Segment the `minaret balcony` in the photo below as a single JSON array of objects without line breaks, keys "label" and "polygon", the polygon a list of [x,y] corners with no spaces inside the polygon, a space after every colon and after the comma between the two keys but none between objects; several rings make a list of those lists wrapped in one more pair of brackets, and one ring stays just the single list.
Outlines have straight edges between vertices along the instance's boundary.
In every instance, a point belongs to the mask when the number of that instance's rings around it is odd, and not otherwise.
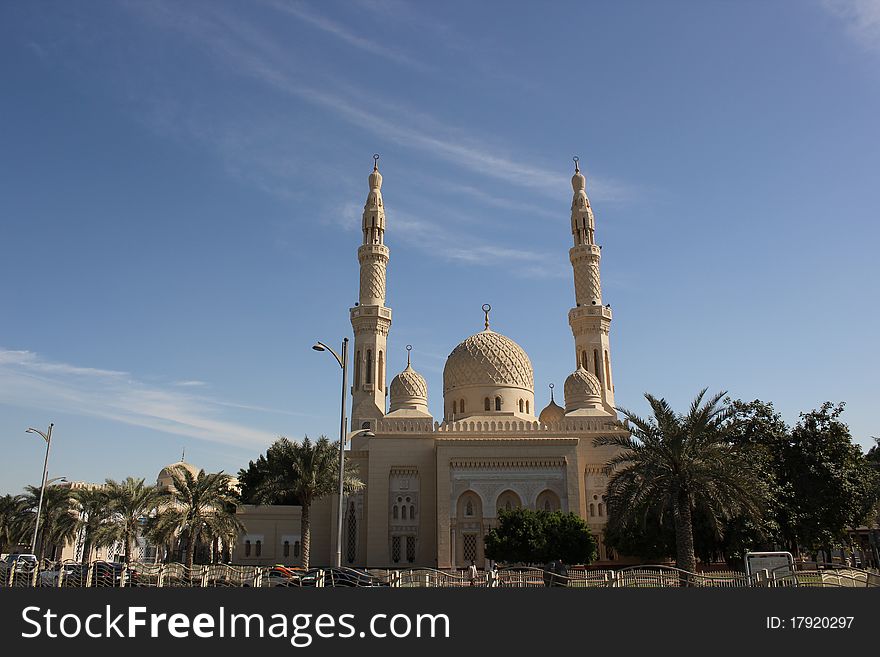
[{"label": "minaret balcony", "polygon": [[585,305],[570,309],[569,314],[569,321],[586,317],[599,317],[610,321],[612,318],[612,312],[610,307],[598,305]]}]

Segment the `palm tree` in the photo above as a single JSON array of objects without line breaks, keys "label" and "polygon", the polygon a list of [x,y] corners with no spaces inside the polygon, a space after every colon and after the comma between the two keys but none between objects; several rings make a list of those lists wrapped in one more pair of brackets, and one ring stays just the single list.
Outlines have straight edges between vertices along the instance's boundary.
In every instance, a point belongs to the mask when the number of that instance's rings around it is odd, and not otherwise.
[{"label": "palm tree", "polygon": [[694,398],[687,415],[676,414],[665,400],[645,393],[654,417],[644,419],[625,409],[618,409],[629,423],[630,436],[604,436],[593,441],[596,446],[613,446],[621,449],[607,464],[612,471],[607,492],[609,527],[634,526],[649,517],[662,519],[671,513],[675,530],[676,566],[692,573],[696,567],[693,531],[693,513],[697,509],[717,533],[721,532],[721,521],[741,513],[760,515],[761,485],[740,448],[728,440],[731,408],[718,405],[727,392],[719,393],[704,402],[705,388]]},{"label": "palm tree", "polygon": [[141,528],[142,518],[146,517],[155,509],[158,495],[155,486],[144,485],[144,479],[127,478],[121,482],[110,479],[106,480],[105,491],[107,498],[107,518],[96,530],[94,536],[94,544],[109,547],[121,541],[124,545],[124,560],[126,564],[130,563],[133,546]]},{"label": "palm tree", "polygon": [[24,496],[7,494],[0,498],[0,553],[5,553],[8,546],[11,552],[22,540],[24,536],[23,525],[23,519],[26,509]]},{"label": "palm tree", "polygon": [[174,534],[186,539],[186,564],[188,569],[192,568],[197,547],[204,542],[212,542],[214,538],[228,539],[230,535],[236,535],[245,528],[235,516],[236,495],[231,486],[231,477],[223,472],[208,475],[201,469],[196,477],[189,470],[178,466],[172,472],[173,488],[161,493],[160,498],[165,503],[158,514],[153,530],[156,536],[168,537]]},{"label": "palm tree", "polygon": [[[51,545],[54,551],[58,546],[62,546],[76,535],[77,515],[75,505],[69,488],[60,486],[48,485],[45,489],[40,517],[38,557],[40,561],[44,560],[47,545]],[[41,494],[41,488],[37,486],[27,486],[24,498],[24,506],[28,510],[23,518],[24,526],[28,533],[33,532],[34,523]]]},{"label": "palm tree", "polygon": [[91,558],[92,552],[96,546],[95,537],[102,524],[108,519],[109,512],[108,507],[108,495],[103,486],[84,488],[74,491],[74,498],[79,506],[77,530],[84,532],[82,559],[82,564],[88,564]]},{"label": "palm tree", "polygon": [[[338,445],[322,436],[314,443],[306,436],[301,443],[295,443],[281,436],[266,452],[267,470],[264,480],[256,487],[255,496],[261,502],[270,503],[292,494],[301,504],[301,522],[302,566],[308,570],[310,562],[310,507],[316,501],[338,491]],[[344,483],[347,492],[355,492],[363,487],[354,465],[347,460]]]}]

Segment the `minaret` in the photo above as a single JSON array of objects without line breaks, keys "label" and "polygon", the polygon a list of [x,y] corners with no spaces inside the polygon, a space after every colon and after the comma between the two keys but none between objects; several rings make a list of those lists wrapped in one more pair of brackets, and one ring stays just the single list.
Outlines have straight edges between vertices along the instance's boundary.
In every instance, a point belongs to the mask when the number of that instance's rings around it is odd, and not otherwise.
[{"label": "minaret", "polygon": [[375,429],[375,420],[385,415],[386,379],[386,342],[391,323],[392,311],[385,306],[386,290],[386,269],[389,258],[389,248],[384,245],[385,213],[381,191],[382,177],[378,169],[379,154],[374,156],[374,168],[369,177],[370,189],[363,213],[363,243],[358,250],[358,258],[360,265],[360,280],[359,303],[349,311],[354,334],[352,385],[352,430],[369,427]]},{"label": "minaret", "polygon": [[602,250],[595,242],[595,228],[594,217],[586,191],[586,180],[579,168],[578,157],[574,157],[575,172],[572,178],[573,197],[571,209],[571,226],[574,244],[570,251],[570,259],[574,273],[576,306],[569,311],[569,321],[575,341],[576,365],[593,374],[601,383],[603,404],[608,412],[614,413],[614,390],[610,357],[611,353],[609,335],[612,314],[610,306],[602,306],[602,300],[599,264]]}]

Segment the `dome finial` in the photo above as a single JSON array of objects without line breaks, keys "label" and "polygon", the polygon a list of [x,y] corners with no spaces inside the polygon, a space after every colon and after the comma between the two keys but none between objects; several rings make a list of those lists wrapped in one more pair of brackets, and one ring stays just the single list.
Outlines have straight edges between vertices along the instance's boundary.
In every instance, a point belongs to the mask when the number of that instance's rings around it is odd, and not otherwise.
[{"label": "dome finial", "polygon": [[407,367],[410,367],[411,363],[411,361],[410,357],[412,349],[412,345],[408,344],[407,346],[406,344],[407,356]]},{"label": "dome finial", "polygon": [[378,160],[380,159],[380,155],[378,153],[374,153],[373,155],[374,163],[374,171],[378,171]]},{"label": "dome finial", "polygon": [[491,304],[483,304],[482,309],[485,315],[485,329],[483,330],[488,330],[490,325],[489,320],[489,313],[491,310]]},{"label": "dome finial", "polygon": [[575,164],[575,173],[579,173],[579,157],[575,155],[572,159]]},{"label": "dome finial", "polygon": [[554,398],[554,392],[553,392],[555,387],[554,383],[550,383],[549,386],[551,394],[551,403],[555,401]]}]

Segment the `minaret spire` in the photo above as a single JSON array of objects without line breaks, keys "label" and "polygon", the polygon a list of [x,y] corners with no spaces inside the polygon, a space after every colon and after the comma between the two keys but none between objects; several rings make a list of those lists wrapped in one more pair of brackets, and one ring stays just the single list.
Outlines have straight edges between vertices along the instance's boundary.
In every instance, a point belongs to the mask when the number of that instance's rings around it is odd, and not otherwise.
[{"label": "minaret spire", "polygon": [[362,217],[363,242],[358,251],[360,269],[359,304],[350,310],[351,321],[355,336],[354,357],[354,371],[352,381],[352,429],[361,429],[367,423],[374,428],[373,421],[385,415],[386,375],[386,342],[391,323],[391,309],[386,307],[386,270],[389,259],[389,248],[384,244],[385,222],[385,209],[381,191],[382,176],[378,168],[379,154],[373,154],[374,167],[368,178],[369,190]]},{"label": "minaret spire", "polygon": [[581,367],[595,376],[601,384],[603,403],[607,411],[614,413],[614,391],[611,374],[609,333],[612,316],[610,306],[603,306],[600,272],[601,247],[595,243],[595,219],[586,191],[586,179],[579,166],[579,157],[574,157],[575,170],[571,180],[573,195],[571,210],[571,228],[574,246],[570,249],[570,260],[573,268],[576,306],[569,311],[569,322],[575,339],[576,357],[576,368]]}]

